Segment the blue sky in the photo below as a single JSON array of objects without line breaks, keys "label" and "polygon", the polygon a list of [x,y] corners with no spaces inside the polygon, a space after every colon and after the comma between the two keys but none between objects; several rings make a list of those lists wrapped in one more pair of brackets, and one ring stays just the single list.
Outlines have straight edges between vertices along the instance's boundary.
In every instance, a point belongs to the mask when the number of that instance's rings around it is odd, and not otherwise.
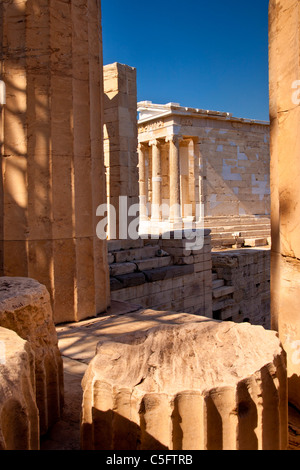
[{"label": "blue sky", "polygon": [[264,120],[269,120],[268,87],[268,0],[252,0],[248,2],[241,0],[211,0],[210,2],[201,0],[102,0],[102,15],[104,64],[119,62],[137,68],[138,90],[138,101],[147,100],[162,104],[170,102],[176,102],[184,106],[230,112],[236,116]]}]

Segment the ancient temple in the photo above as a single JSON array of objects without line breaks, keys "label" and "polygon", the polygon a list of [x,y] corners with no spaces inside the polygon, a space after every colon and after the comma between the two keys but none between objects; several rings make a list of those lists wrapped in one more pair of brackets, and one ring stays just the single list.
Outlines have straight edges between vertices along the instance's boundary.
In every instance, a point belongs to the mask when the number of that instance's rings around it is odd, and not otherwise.
[{"label": "ancient temple", "polygon": [[[223,226],[238,226],[232,232],[246,232],[250,225],[256,224],[256,237],[267,239],[270,235],[269,219],[270,215],[269,122],[234,117],[229,113],[182,107],[176,103],[161,105],[146,101],[138,103],[139,118],[138,125],[141,216],[146,220],[150,219],[153,224],[167,220],[176,223],[184,221],[192,221],[198,224],[203,218],[207,227]],[[161,209],[171,207],[169,212]],[[245,233],[247,239],[253,235]]]}]

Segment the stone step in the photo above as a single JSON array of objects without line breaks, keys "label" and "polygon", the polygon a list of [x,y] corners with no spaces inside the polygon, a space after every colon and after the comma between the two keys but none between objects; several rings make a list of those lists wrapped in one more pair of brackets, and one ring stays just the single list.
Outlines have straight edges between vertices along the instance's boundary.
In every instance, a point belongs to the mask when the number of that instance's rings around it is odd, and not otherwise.
[{"label": "stone step", "polygon": [[127,262],[123,262],[125,263],[114,263],[109,266],[110,276],[116,276],[121,275],[134,273],[137,269],[137,268],[136,264]]},{"label": "stone step", "polygon": [[244,246],[245,247],[251,247],[266,246],[270,244],[270,237],[258,237],[240,238],[236,239],[236,238],[231,237],[229,238],[213,238],[211,242],[211,244],[212,248],[225,247],[231,247],[237,243]]},{"label": "stone step", "polygon": [[256,237],[257,238],[261,238],[269,236],[271,232],[270,230],[255,230],[251,231],[243,231],[239,233],[241,233],[241,237],[246,238]]},{"label": "stone step", "polygon": [[211,245],[212,247],[229,246],[229,247],[234,245],[236,243],[236,239],[232,237],[230,238],[220,238],[212,239],[211,241]]},{"label": "stone step", "polygon": [[140,239],[136,240],[108,240],[107,244],[108,246],[108,250],[109,254],[111,252],[118,251],[126,249],[126,250],[139,248],[143,248],[144,246],[144,240]]},{"label": "stone step", "polygon": [[214,281],[218,279],[218,274],[216,273],[212,273],[212,281]]},{"label": "stone step", "polygon": [[217,226],[211,227],[211,233],[216,233],[220,232],[231,233],[243,231],[253,231],[262,230],[269,231],[270,229],[270,224],[255,224],[257,225],[252,224],[254,225],[250,225],[230,226]]},{"label": "stone step", "polygon": [[212,240],[214,238],[228,238],[238,236],[244,238],[256,237],[259,238],[266,237],[270,236],[271,231],[269,229],[257,230],[253,229],[255,230],[231,231],[216,231],[211,233]]},{"label": "stone step", "polygon": [[163,256],[161,257],[157,257],[145,259],[134,261],[134,263],[136,266],[138,271],[146,271],[157,268],[169,266],[172,264],[172,260],[171,256]]},{"label": "stone step", "polygon": [[226,308],[232,306],[236,305],[235,304],[234,300],[231,298],[226,297],[225,299],[221,299],[223,298],[213,300],[212,307],[213,312],[225,309]]},{"label": "stone step", "polygon": [[214,280],[212,283],[212,287],[214,289],[212,290],[217,289],[225,285],[225,283],[223,279],[216,279],[218,280]]},{"label": "stone step", "polygon": [[258,217],[252,216],[240,217],[236,217],[232,216],[228,217],[222,216],[224,217],[206,217],[204,223],[205,227],[210,228],[210,227],[223,226],[243,225],[256,224],[270,224],[270,218],[268,217]]},{"label": "stone step", "polygon": [[126,274],[110,278],[110,283],[112,291],[113,290],[119,290],[125,288],[133,287],[141,285],[145,283],[146,281],[145,275],[142,273],[129,273],[131,274]]},{"label": "stone step", "polygon": [[182,266],[171,266],[159,268],[147,271],[144,272],[147,282],[155,282],[170,279],[187,275],[194,273],[194,265],[184,265]]},{"label": "stone step", "polygon": [[213,292],[213,298],[215,299],[219,299],[222,297],[224,297],[234,293],[235,289],[234,286],[223,286],[216,289],[213,289],[212,294]]},{"label": "stone step", "polygon": [[142,248],[131,249],[127,250],[123,250],[111,252],[111,254],[114,258],[115,263],[121,263],[144,260],[144,259],[155,258],[161,251],[159,245],[152,246],[145,246]]}]

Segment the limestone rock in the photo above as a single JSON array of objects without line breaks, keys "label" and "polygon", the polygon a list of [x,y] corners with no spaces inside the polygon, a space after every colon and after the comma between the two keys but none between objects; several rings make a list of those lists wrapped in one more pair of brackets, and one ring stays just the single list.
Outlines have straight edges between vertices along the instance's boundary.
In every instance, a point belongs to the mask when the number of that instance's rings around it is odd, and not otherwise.
[{"label": "limestone rock", "polygon": [[15,331],[20,337],[29,342],[35,356],[36,400],[40,415],[40,429],[42,434],[46,432],[49,427],[59,419],[63,402],[63,368],[61,355],[59,351],[56,331],[52,316],[52,312],[49,293],[45,287],[36,281],[28,278],[15,278],[1,277],[0,282],[0,326]]},{"label": "limestone rock", "polygon": [[82,449],[113,450],[226,450],[285,449],[287,445],[287,415],[286,358],[276,333],[248,324],[221,323],[198,318],[198,322],[159,326],[143,332],[120,336],[114,341],[99,342],[96,355],[90,364],[83,380]]},{"label": "limestone rock", "polygon": [[23,340],[13,331],[0,327],[0,343],[1,347],[0,364],[0,450],[39,450],[39,415],[35,399],[35,384],[34,361],[34,355],[28,342]]}]

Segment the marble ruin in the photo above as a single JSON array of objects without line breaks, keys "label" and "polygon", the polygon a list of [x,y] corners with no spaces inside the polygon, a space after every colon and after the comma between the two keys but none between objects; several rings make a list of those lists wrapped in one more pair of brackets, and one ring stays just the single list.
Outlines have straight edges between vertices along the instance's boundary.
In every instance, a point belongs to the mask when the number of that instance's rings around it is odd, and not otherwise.
[{"label": "marble ruin", "polygon": [[[230,114],[180,106],[177,102],[160,105],[147,101],[137,102],[136,68],[117,63],[102,66],[101,1],[77,0],[40,2],[3,0],[0,6],[1,69],[0,82],[0,140],[1,145],[0,290],[0,450],[33,450],[57,447],[67,449],[67,439],[78,439],[78,448],[96,450],[281,450],[299,447],[300,373],[300,325],[297,296],[299,289],[298,210],[299,103],[295,97],[299,77],[299,0],[270,0],[270,123],[238,118]],[[192,234],[182,230],[186,226],[193,229]]]},{"label": "marble ruin", "polygon": [[33,277],[46,286],[51,294],[55,323],[74,321],[106,311],[109,301],[108,277],[106,268],[107,256],[105,243],[96,236],[96,209],[105,199],[105,188],[99,183],[104,177],[102,126],[103,122],[103,107],[102,49],[99,40],[99,19],[98,2],[79,1],[69,2],[37,2],[4,0],[1,4],[1,48],[2,79],[6,85],[6,104],[2,110],[1,125],[2,157],[2,175],[1,196],[2,206],[1,229],[1,276]]},{"label": "marble ruin", "polygon": [[[139,202],[139,195],[137,158],[137,87],[136,70],[126,65],[117,63],[104,66],[104,157],[106,173],[107,204],[114,207],[115,214],[108,213],[109,221],[109,227],[108,238],[120,238],[119,216],[120,206],[120,197],[125,197],[129,207]],[[112,222],[116,222],[114,226]]]},{"label": "marble ruin", "polygon": [[300,119],[300,101],[294,103],[293,96],[295,92],[293,87],[295,82],[300,80],[300,50],[299,39],[300,31],[299,0],[289,0],[285,2],[281,0],[270,0],[270,30],[269,37],[270,59],[270,109],[271,131],[271,183],[272,205],[272,244],[271,267],[271,293],[272,327],[279,331],[280,337],[288,354],[289,399],[299,410],[300,404],[300,357],[299,353],[300,337],[300,321],[298,305],[298,296],[300,289],[300,261],[299,228],[298,223],[300,215],[299,200],[300,196],[299,187],[299,169],[300,133],[299,127]]},{"label": "marble ruin", "polygon": [[159,316],[156,321],[157,325],[146,332],[139,332],[121,335],[112,340],[99,341],[95,358],[91,361],[83,381],[82,448],[88,450],[269,450],[285,450],[287,446],[287,386],[285,354],[275,333],[247,324],[239,325],[213,322],[201,317],[191,315],[179,325],[171,322],[164,326],[159,325]]},{"label": "marble ruin", "polygon": [[60,418],[63,405],[63,368],[62,359],[58,347],[57,336],[53,320],[53,315],[48,291],[44,286],[29,278],[16,278],[0,277],[0,326],[16,332],[18,336],[28,342],[34,354],[34,363],[36,391],[36,401],[39,411],[39,425],[41,434],[45,434],[48,429]]},{"label": "marble ruin", "polygon": [[[196,226],[200,219],[204,217],[206,227],[215,229],[211,231],[220,239],[223,233],[229,232],[228,238],[233,238],[234,233],[241,239],[238,243],[253,246],[250,239],[260,239],[260,244],[266,245],[270,234],[269,219],[270,213],[269,134],[269,123],[246,119],[235,118],[231,114],[183,107],[175,103],[160,105],[145,101],[138,103],[139,119],[138,126],[141,215],[151,220],[152,224],[166,220],[175,223],[183,220],[195,222]],[[148,209],[154,205],[158,207],[164,204],[177,208],[177,213],[156,213]]]},{"label": "marble ruin", "polygon": [[39,413],[35,399],[35,386],[36,388],[34,365],[34,356],[29,343],[21,338],[13,331],[0,327],[0,339],[6,346],[5,362],[0,362],[0,450],[37,450],[40,448],[39,437]]}]

